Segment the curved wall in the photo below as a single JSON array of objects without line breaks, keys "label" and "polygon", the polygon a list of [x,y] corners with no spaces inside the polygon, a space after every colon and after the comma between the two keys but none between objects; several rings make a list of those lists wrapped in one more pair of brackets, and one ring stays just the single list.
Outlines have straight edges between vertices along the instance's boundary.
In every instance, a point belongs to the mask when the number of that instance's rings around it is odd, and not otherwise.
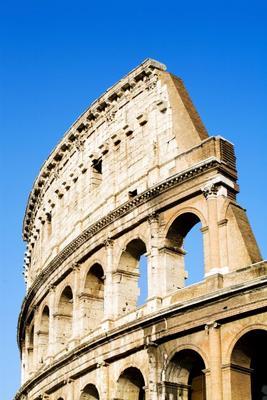
[{"label": "curved wall", "polygon": [[[221,137],[209,137],[181,81],[166,71],[164,65],[152,60],[146,60],[97,100],[73,125],[44,164],[30,194],[24,221],[24,238],[27,242],[25,269],[27,293],[22,306],[18,327],[18,339],[22,356],[22,387],[15,398],[22,399],[50,398],[55,399],[178,399],[178,392],[185,397],[200,396],[199,385],[205,386],[207,398],[212,398],[211,389],[215,383],[220,400],[224,389],[231,396],[229,380],[233,379],[226,360],[222,361],[230,328],[234,339],[243,326],[252,326],[260,321],[266,330],[264,314],[266,285],[266,265],[262,259],[244,210],[236,202],[238,187],[233,145]],[[203,281],[186,287],[187,267],[185,258],[184,239],[198,221],[202,227],[204,267]],[[141,263],[146,261],[147,274],[147,298],[144,304],[139,304]],[[179,376],[185,365],[192,366]],[[198,372],[192,369],[194,364],[199,366]],[[205,378],[202,372],[205,365]]]}]

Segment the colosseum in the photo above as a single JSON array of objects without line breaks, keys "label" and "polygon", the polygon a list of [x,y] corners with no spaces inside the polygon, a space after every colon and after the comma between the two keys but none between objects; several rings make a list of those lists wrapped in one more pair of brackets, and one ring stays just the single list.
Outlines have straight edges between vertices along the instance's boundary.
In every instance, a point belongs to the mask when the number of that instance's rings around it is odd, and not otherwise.
[{"label": "colosseum", "polygon": [[[167,71],[163,64],[148,58],[92,103],[70,128],[42,166],[29,197],[23,225],[23,237],[27,244],[24,269],[27,292],[21,308],[18,325],[18,341],[21,354],[22,384],[14,399],[21,400],[258,400],[267,399],[267,264],[262,258],[244,209],[237,202],[238,191],[236,161],[233,144],[219,136],[209,136],[181,80]],[[202,279],[192,284],[186,284],[189,271],[184,243],[192,228],[199,223],[203,243],[203,254],[198,255],[200,269],[203,263]],[[140,295],[146,285],[145,300],[140,301]]]}]

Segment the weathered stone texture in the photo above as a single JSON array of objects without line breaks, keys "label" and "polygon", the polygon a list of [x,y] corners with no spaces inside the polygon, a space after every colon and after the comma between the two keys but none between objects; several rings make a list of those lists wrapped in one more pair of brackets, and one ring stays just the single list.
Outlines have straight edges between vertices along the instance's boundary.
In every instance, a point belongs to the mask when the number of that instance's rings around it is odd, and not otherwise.
[{"label": "weathered stone texture", "polygon": [[[267,333],[266,314],[266,282],[267,264],[263,261],[244,210],[238,205],[236,197],[239,190],[233,145],[222,137],[209,137],[180,79],[167,72],[162,64],[147,59],[98,99],[73,125],[43,165],[30,195],[24,221],[24,238],[27,242],[24,270],[27,290],[18,323],[18,339],[22,360],[22,386],[15,399],[87,400],[91,399],[126,400],[209,400],[258,399],[267,387],[263,371]],[[193,227],[200,222],[203,239],[204,272],[202,281],[186,287],[187,273],[185,259],[184,239]],[[140,260],[146,259],[147,277],[147,298],[145,304],[138,305]]]}]

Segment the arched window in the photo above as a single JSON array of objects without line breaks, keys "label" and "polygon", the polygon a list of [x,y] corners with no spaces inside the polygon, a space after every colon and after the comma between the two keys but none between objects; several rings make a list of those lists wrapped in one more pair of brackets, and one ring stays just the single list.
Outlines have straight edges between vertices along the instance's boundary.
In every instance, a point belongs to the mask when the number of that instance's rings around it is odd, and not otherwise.
[{"label": "arched window", "polygon": [[204,259],[202,234],[200,230],[201,226],[200,219],[194,214],[190,212],[186,212],[175,219],[171,225],[168,231],[165,243],[164,254],[165,259],[164,260],[165,268],[169,271],[166,271],[168,284],[167,287],[167,292],[184,287],[185,283],[191,284],[200,281],[204,275]]},{"label": "arched window", "polygon": [[139,277],[138,281],[139,295],[137,301],[137,306],[141,306],[142,305],[146,302],[148,295],[148,283],[147,264],[147,258],[145,254],[141,254],[139,261]]},{"label": "arched window", "polygon": [[42,313],[39,334],[38,346],[39,348],[39,363],[43,363],[44,359],[46,356],[48,351],[49,337],[49,310],[48,306],[45,306]]},{"label": "arched window", "polygon": [[102,267],[99,263],[95,263],[89,270],[86,276],[84,287],[84,289],[80,297],[81,303],[81,309],[83,321],[83,330],[86,332],[94,329],[98,327],[102,320],[104,316],[104,272]]},{"label": "arched window", "polygon": [[85,386],[85,387],[82,391],[82,393],[79,400],[98,400],[100,399],[98,391],[95,385],[91,384],[89,384]]},{"label": "arched window", "polygon": [[72,335],[72,329],[73,307],[73,295],[70,286],[67,286],[63,291],[60,298],[58,306],[57,321],[57,343],[62,346],[65,346],[71,337]]},{"label": "arched window", "polygon": [[142,374],[139,369],[133,367],[129,367],[123,371],[118,380],[117,385],[117,394],[116,398],[123,400],[145,400],[145,392],[144,388],[145,386],[145,382]]},{"label": "arched window", "polygon": [[233,349],[231,359],[231,387],[232,391],[231,396],[234,398],[257,400],[265,400],[267,397],[267,376],[266,372],[267,368],[267,331],[256,329],[258,330],[253,330],[245,334],[238,340]]},{"label": "arched window", "polygon": [[206,400],[206,391],[205,376],[203,371],[205,367],[204,361],[198,353],[189,349],[187,350],[182,350],[174,355],[166,369],[166,379],[164,383],[165,398],[171,398],[174,400],[186,399],[191,400]]},{"label": "arched window", "polygon": [[119,311],[118,309],[119,314],[129,312],[135,309],[139,305],[143,304],[146,300],[147,296],[147,283],[146,272],[147,268],[146,255],[146,244],[140,239],[134,239],[128,243],[125,249],[122,253],[120,259],[117,274],[119,276],[118,285]]}]

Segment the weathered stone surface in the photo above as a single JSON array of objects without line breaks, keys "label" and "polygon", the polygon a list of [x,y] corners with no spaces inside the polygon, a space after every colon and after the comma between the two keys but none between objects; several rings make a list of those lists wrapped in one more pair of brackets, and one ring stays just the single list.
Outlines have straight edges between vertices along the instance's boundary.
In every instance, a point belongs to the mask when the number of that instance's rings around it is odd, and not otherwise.
[{"label": "weathered stone surface", "polygon": [[[262,373],[264,352],[261,348],[267,337],[266,311],[267,307],[267,264],[262,259],[245,212],[236,201],[238,190],[234,149],[231,143],[220,137],[209,137],[180,79],[167,72],[162,64],[152,60],[146,60],[100,97],[72,126],[44,164],[31,192],[25,216],[23,232],[27,247],[24,261],[27,293],[22,306],[18,327],[18,338],[22,359],[22,386],[15,398],[32,400],[45,398],[55,400],[92,399],[157,400],[205,399],[209,400],[256,399],[267,383]],[[187,275],[183,242],[189,231],[199,221],[202,227],[205,272],[202,281],[190,286],[185,285]],[[147,299],[144,305],[138,306],[140,261],[145,255],[147,262]]]}]

